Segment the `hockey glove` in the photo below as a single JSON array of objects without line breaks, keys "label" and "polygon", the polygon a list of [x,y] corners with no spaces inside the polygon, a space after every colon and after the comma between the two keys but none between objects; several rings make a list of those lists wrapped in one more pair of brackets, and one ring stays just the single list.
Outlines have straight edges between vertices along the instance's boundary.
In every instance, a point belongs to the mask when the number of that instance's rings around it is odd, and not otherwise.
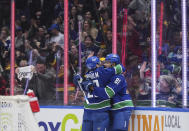
[{"label": "hockey glove", "polygon": [[81,74],[77,74],[73,76],[73,81],[74,85],[78,87],[80,82],[81,83],[82,83],[82,79],[83,80],[81,76],[79,75]]},{"label": "hockey glove", "polygon": [[91,93],[93,90],[94,85],[92,81],[91,80],[87,80],[82,82],[82,87],[84,91],[89,92]]}]

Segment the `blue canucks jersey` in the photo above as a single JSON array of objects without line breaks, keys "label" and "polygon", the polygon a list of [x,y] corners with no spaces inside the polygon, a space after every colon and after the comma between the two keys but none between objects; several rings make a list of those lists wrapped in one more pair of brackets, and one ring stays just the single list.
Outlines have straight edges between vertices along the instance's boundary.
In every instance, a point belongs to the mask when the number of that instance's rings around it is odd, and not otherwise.
[{"label": "blue canucks jersey", "polygon": [[94,87],[94,89],[93,94],[100,97],[104,99],[110,99],[111,97],[111,110],[115,111],[127,109],[133,107],[133,104],[130,96],[128,92],[127,91],[127,84],[124,76],[120,74],[119,75],[115,75],[111,78],[110,82],[105,86],[107,87],[103,87],[97,88],[99,87]]},{"label": "blue canucks jersey", "polygon": [[[92,80],[96,87],[103,87],[108,84],[108,82],[112,76],[116,75],[114,74],[119,74],[123,72],[124,72],[124,67],[123,67],[119,65],[113,68],[106,68],[106,69],[103,67],[96,68],[95,70],[92,70],[86,73],[85,77],[88,79]],[[87,96],[88,99],[90,104],[84,103],[84,106],[85,110],[90,110],[90,111],[94,110],[97,111],[102,111],[109,110],[110,108],[110,100],[109,98],[105,98],[99,97],[91,93],[88,93]]]}]

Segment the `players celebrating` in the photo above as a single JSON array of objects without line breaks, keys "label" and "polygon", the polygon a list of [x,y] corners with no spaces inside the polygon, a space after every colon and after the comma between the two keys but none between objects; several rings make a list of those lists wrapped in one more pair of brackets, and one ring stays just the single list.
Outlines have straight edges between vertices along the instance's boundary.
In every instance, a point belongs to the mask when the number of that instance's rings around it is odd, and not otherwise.
[{"label": "players celebrating", "polygon": [[[102,66],[100,66],[100,60],[95,56],[89,57],[86,61],[86,65],[89,70],[86,74],[86,80],[82,82],[82,88],[88,93],[87,97],[88,97],[89,104],[85,103],[84,106],[85,110],[84,111],[82,131],[111,131],[109,130],[118,131],[123,131],[127,130],[131,113],[130,107],[134,107],[133,106],[130,96],[127,92],[127,85],[124,76],[120,73],[124,72],[124,68],[120,64],[120,59],[118,55],[113,54],[109,54],[108,56],[107,54],[106,60],[104,65],[106,68]],[[77,77],[76,75],[75,78]]]}]

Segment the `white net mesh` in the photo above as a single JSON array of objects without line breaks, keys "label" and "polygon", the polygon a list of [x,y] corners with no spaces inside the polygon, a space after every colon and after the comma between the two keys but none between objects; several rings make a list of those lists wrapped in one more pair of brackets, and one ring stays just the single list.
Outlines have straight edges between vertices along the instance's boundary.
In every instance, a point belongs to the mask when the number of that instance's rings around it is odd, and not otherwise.
[{"label": "white net mesh", "polygon": [[39,128],[31,110],[29,102],[29,96],[19,95],[17,96],[0,96],[0,131],[39,131]]}]

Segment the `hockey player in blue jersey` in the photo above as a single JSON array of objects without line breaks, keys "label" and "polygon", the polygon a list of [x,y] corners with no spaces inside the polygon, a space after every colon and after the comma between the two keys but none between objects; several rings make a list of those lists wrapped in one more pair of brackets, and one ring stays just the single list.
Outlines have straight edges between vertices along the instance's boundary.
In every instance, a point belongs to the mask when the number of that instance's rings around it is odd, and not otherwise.
[{"label": "hockey player in blue jersey", "polygon": [[[109,131],[127,131],[128,129],[129,121],[131,114],[131,110],[133,106],[133,104],[130,96],[127,90],[127,84],[124,76],[120,74],[113,76],[108,84],[104,87],[98,86],[100,87],[94,86],[95,87],[89,86],[85,88],[89,88],[92,92],[93,95],[100,97],[103,99],[111,99],[110,122],[111,126],[110,127],[108,130]],[[118,55],[114,54],[108,54],[106,57],[106,59],[105,66],[109,68],[112,67],[116,67],[114,66],[120,63],[120,59]]]},{"label": "hockey player in blue jersey", "polygon": [[[109,120],[109,112],[108,112],[110,109],[110,99],[108,98],[102,98],[94,95],[89,92],[88,91],[87,98],[89,102],[89,104],[88,105],[85,101],[84,106],[84,113],[83,118],[82,131],[108,131],[109,125],[110,125]],[[86,65],[89,71],[86,73],[85,78],[86,76],[86,81],[82,82],[81,85],[85,85],[83,87],[89,86],[91,84],[88,84],[88,80],[97,87],[105,86],[108,82],[112,76],[118,73],[122,73],[124,70],[124,68],[120,65],[117,66],[113,68],[104,69],[104,67],[100,67],[100,61],[98,57],[94,56],[90,57],[86,60]],[[78,77],[79,76],[74,76],[75,81],[77,81]]]}]

